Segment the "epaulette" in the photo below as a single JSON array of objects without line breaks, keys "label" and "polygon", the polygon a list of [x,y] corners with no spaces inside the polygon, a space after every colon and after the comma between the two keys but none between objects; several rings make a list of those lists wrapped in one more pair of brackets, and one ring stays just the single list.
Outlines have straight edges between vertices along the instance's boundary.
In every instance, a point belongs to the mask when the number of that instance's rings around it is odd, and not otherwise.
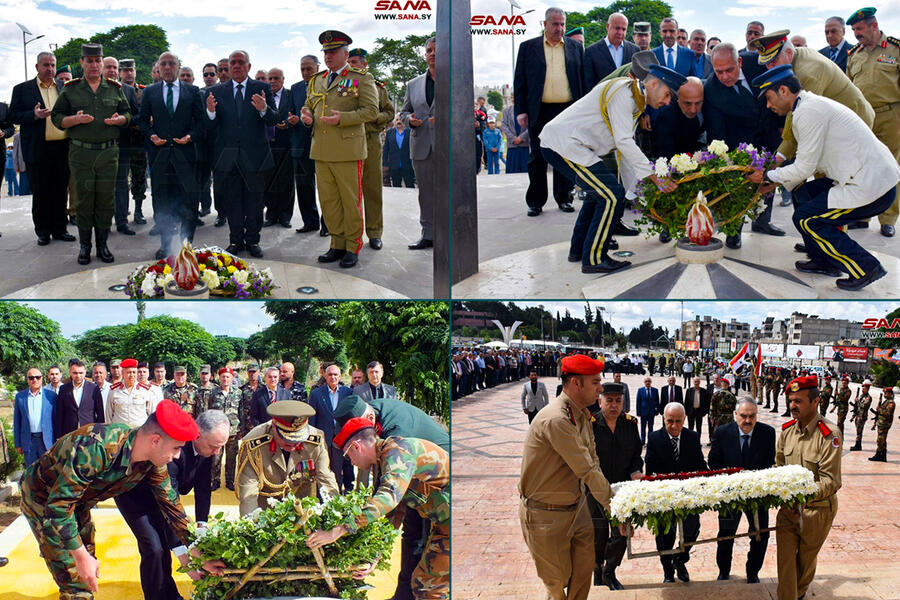
[{"label": "epaulette", "polygon": [[314,78],[320,75],[324,75],[328,73],[328,69],[324,69],[326,70],[323,70],[314,74],[313,77]]},{"label": "epaulette", "polygon": [[244,442],[247,446],[248,450],[253,450],[261,446],[268,444],[272,439],[270,434],[267,433],[259,437],[245,442]]},{"label": "epaulette", "polygon": [[362,75],[369,74],[368,70],[366,69],[358,69],[354,67],[350,66],[348,66],[347,70],[351,72],[357,73]]},{"label": "epaulette", "polygon": [[312,434],[307,438],[306,442],[317,444],[320,444],[322,441],[322,437],[316,434]]},{"label": "epaulette", "polygon": [[886,36],[886,42],[891,44],[895,46],[896,47],[900,48],[900,39],[890,36]]},{"label": "epaulette", "polygon": [[137,87],[140,89],[145,89],[146,87],[146,85],[142,84],[137,84]]},{"label": "epaulette", "polygon": [[848,56],[853,54],[859,50],[862,46],[861,42],[856,44],[849,49],[847,50]]},{"label": "epaulette", "polygon": [[122,88],[122,84],[118,81],[110,78],[106,78],[106,81],[114,85],[119,88]]},{"label": "epaulette", "polygon": [[828,427],[823,421],[819,421],[818,426],[819,431],[820,431],[823,436],[823,437],[827,437],[833,432]]},{"label": "epaulette", "polygon": [[137,387],[149,390],[151,389],[150,385],[145,383],[139,382],[138,381]]},{"label": "epaulette", "polygon": [[625,413],[624,416],[626,420],[635,423],[638,421],[636,417],[628,413]]},{"label": "epaulette", "polygon": [[110,389],[123,389],[124,387],[124,383],[120,381],[113,384],[112,384]]},{"label": "epaulette", "polygon": [[573,425],[577,425],[571,407],[567,403],[566,408],[567,414],[569,419]]},{"label": "epaulette", "polygon": [[70,80],[66,82],[65,82],[64,86],[68,86],[77,82],[81,81],[81,78],[74,78]]},{"label": "epaulette", "polygon": [[382,87],[382,88],[386,86],[386,83],[376,78],[373,78],[377,86]]},{"label": "epaulette", "polygon": [[787,422],[782,425],[782,430],[785,430],[796,423],[796,419],[792,419],[791,421]]}]

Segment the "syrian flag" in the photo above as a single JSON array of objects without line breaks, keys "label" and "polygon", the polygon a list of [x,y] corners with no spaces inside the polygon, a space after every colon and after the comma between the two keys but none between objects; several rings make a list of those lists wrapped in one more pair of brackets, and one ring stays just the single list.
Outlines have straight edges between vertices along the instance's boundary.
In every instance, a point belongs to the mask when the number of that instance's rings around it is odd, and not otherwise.
[{"label": "syrian flag", "polygon": [[761,344],[757,344],[756,362],[754,371],[757,378],[759,378],[761,374],[762,367],[762,363]]},{"label": "syrian flag", "polygon": [[748,353],[749,342],[745,342],[745,343],[735,356],[728,362],[732,371],[736,373],[744,365],[750,364]]}]

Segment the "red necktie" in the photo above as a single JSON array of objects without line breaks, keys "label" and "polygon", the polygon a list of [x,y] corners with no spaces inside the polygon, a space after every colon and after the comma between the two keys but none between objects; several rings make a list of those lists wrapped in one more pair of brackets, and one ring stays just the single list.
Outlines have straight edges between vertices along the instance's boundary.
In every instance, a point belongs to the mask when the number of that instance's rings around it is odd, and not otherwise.
[{"label": "red necktie", "polygon": [[270,404],[275,402],[275,392],[270,390]]}]

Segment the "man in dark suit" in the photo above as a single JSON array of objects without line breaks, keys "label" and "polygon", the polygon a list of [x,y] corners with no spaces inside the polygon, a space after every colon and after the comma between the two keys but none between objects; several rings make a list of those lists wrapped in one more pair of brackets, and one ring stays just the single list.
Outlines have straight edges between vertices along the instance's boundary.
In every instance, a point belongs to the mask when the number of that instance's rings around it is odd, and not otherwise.
[{"label": "man in dark suit", "polygon": [[32,216],[38,245],[48,245],[51,238],[64,241],[74,241],[75,237],[66,231],[67,220],[66,207],[69,178],[68,143],[65,132],[55,127],[49,118],[52,107],[63,87],[62,82],[55,81],[56,59],[51,52],[42,52],[37,55],[36,78],[16,85],[13,89],[9,112],[9,122],[20,125],[20,143],[32,191]]},{"label": "man in dark suit", "polygon": [[53,414],[55,439],[60,437],[90,423],[105,423],[101,387],[90,381],[86,381],[86,367],[80,359],[71,359],[69,365],[70,381],[60,386],[58,396]]},{"label": "man in dark suit", "polygon": [[700,29],[696,29],[690,34],[689,47],[694,52],[694,61],[692,65],[692,75],[704,81],[711,76],[713,71],[709,56],[706,52],[706,35],[704,31]]},{"label": "man in dark suit", "polygon": [[660,23],[660,33],[662,37],[662,44],[652,49],[660,64],[685,76],[693,74],[695,55],[691,50],[677,44],[678,22],[673,17],[666,17]]},{"label": "man in dark suit", "polygon": [[207,128],[217,131],[213,162],[215,186],[223,192],[223,206],[226,211],[230,231],[228,252],[238,253],[246,249],[254,258],[262,258],[263,254],[259,244],[263,215],[263,200],[265,181],[265,171],[272,168],[274,164],[268,142],[266,126],[274,126],[278,121],[278,115],[272,108],[273,99],[269,84],[246,77],[251,66],[248,53],[237,49],[229,57],[230,81],[216,85],[206,97]]},{"label": "man in dark suit", "polygon": [[386,133],[384,147],[384,163],[390,174],[392,186],[399,188],[402,184],[409,188],[415,187],[415,176],[410,157],[410,137],[401,120],[396,120],[395,127]]},{"label": "man in dark suit", "polygon": [[[709,458],[709,468],[714,469],[737,467],[752,470],[769,468],[775,464],[776,436],[773,427],[757,421],[757,404],[752,398],[744,397],[736,404],[735,421],[717,428],[712,437]],[[758,538],[750,537],[750,545],[746,565],[747,583],[759,583],[758,573],[763,564],[770,533],[764,532]],[[716,559],[719,570],[718,580],[728,580],[730,576],[734,539],[718,541]],[[732,513],[725,516],[720,515],[718,538],[734,535],[740,523],[741,513]],[[768,529],[768,509],[757,510],[759,529]],[[756,531],[753,512],[748,509],[745,513],[749,524],[749,532]]]},{"label": "man in dark suit", "polygon": [[699,377],[694,377],[692,382],[693,386],[686,391],[684,403],[690,429],[697,432],[698,436],[702,436],[702,428],[703,418],[709,413],[710,407],[710,395],[709,390],[700,386],[701,381]]},{"label": "man in dark suit", "polygon": [[340,400],[352,394],[351,388],[340,384],[340,367],[335,364],[330,364],[325,369],[324,376],[326,385],[316,388],[311,392],[308,402],[315,410],[317,414],[309,419],[309,424],[321,430],[325,435],[326,446],[329,452],[330,466],[343,493],[353,489],[354,481],[353,466],[332,443],[337,430],[334,413]]},{"label": "man in dark suit", "polygon": [[366,371],[368,381],[353,388],[353,394],[359,396],[365,402],[370,402],[374,399],[387,398],[396,398],[398,397],[395,387],[387,384],[383,383],[384,367],[379,361],[372,361],[367,364]]},{"label": "man in dark suit", "polygon": [[175,250],[172,241],[180,226],[180,237],[193,242],[198,215],[199,195],[198,160],[198,146],[202,143],[203,107],[200,90],[195,86],[181,82],[177,76],[180,66],[179,58],[170,52],[165,52],[157,59],[163,81],[153,84],[144,90],[138,119],[142,132],[150,141],[149,160],[152,192],[155,208],[154,220],[160,232],[161,244],[156,256],[157,260],[163,259]]},{"label": "man in dark suit", "polygon": [[820,50],[819,52],[834,62],[842,71],[846,72],[846,69],[849,51],[852,46],[845,39],[845,22],[843,18],[838,16],[834,16],[827,19],[825,23],[825,35],[828,45]]},{"label": "man in dark suit", "polygon": [[[655,416],[660,413],[661,406],[659,398],[659,391],[651,386],[651,377],[644,377],[644,386],[637,390],[636,403],[637,414],[640,418],[641,422],[641,443],[645,443],[647,435],[653,431]],[[619,377],[615,379],[618,384],[620,381],[620,374],[616,373]]]},{"label": "man in dark suit", "polygon": [[291,91],[284,87],[284,75],[282,69],[274,68],[267,73],[268,82],[271,87],[274,102],[273,107],[278,116],[278,122],[274,128],[266,128],[275,167],[267,173],[265,195],[266,214],[263,226],[270,226],[278,224],[285,228],[290,228],[293,213],[294,181],[293,160],[291,154],[292,133],[289,129],[288,120],[292,106]]},{"label": "man in dark suit", "polygon": [[703,105],[703,83],[696,77],[692,76],[679,88],[677,102],[666,105],[660,108],[651,132],[653,142],[659,156],[668,158],[680,153],[694,153],[706,145],[705,128],[699,116]]},{"label": "man in dark suit", "polygon": [[251,400],[250,413],[250,428],[254,427],[266,421],[271,419],[266,410],[269,405],[277,401],[286,400],[291,400],[292,396],[290,391],[279,385],[280,370],[276,367],[270,367],[265,370],[264,385],[259,386],[253,395]]},{"label": "man in dark suit", "polygon": [[16,394],[14,400],[13,430],[14,434],[14,445],[17,451],[24,456],[24,463],[26,467],[40,458],[55,442],[53,427],[53,414],[58,395],[48,386],[44,388],[41,371],[33,367],[27,371],[26,378],[27,387]]},{"label": "man in dark suit", "polygon": [[[699,435],[688,429],[684,429],[685,410],[682,404],[672,403],[664,408],[664,427],[650,434],[648,438],[645,460],[647,474],[663,474],[698,471],[708,469],[703,455]],[[682,582],[687,582],[691,579],[685,565],[690,559],[690,545],[684,552],[659,556],[664,572],[664,583],[674,583],[675,572]],[[700,524],[699,515],[688,515],[683,520],[685,542],[694,542],[699,536]],[[656,536],[656,550],[668,550],[674,547],[677,528],[673,526],[668,533]]]},{"label": "man in dark suit", "polygon": [[[540,134],[545,125],[583,95],[583,45],[573,39],[564,37],[566,17],[564,12],[557,8],[550,8],[545,13],[544,32],[542,36],[525,41],[519,47],[515,68],[514,83],[515,115],[521,127],[528,128],[531,146],[531,154],[528,165],[529,185],[526,195],[529,216],[538,216],[547,200],[547,163],[541,151]],[[575,185],[562,173],[554,169],[553,182],[553,196],[562,211],[567,212],[575,211],[568,195]]]},{"label": "man in dark suit", "polygon": [[306,102],[308,82],[318,70],[320,62],[315,55],[302,56],[300,67],[303,80],[294,84],[291,88],[291,110],[288,119],[292,135],[291,153],[294,161],[294,172],[298,207],[303,223],[301,228],[296,229],[297,234],[319,230],[322,237],[329,235],[323,218],[320,218],[316,203],[315,162],[310,158],[311,136],[310,129],[299,124],[301,110]]},{"label": "man in dark suit", "polygon": [[660,387],[660,401],[663,407],[671,402],[683,403],[683,387],[676,385],[676,378],[673,376],[669,376],[667,380],[667,385]]},{"label": "man in dark suit", "polygon": [[[127,235],[135,235],[134,231],[127,225],[127,217],[129,210],[129,176],[133,162],[143,162],[139,155],[144,152],[143,138],[138,130],[138,125],[135,119],[139,113],[140,103],[136,88],[120,81],[122,90],[128,103],[133,121],[119,131],[118,152],[119,157],[116,175],[115,194],[115,220],[117,232]],[[115,57],[103,57],[102,73],[105,78],[115,81],[119,81],[120,65]],[[141,207],[142,200],[135,199],[134,223],[140,225],[146,224]],[[123,59],[123,68],[133,69],[133,59]],[[154,213],[154,227],[151,231],[151,235],[158,233],[157,219]],[[153,198],[155,206],[157,200]]]},{"label": "man in dark suit", "polygon": [[631,62],[631,56],[640,49],[635,43],[624,39],[629,25],[628,20],[622,13],[612,13],[607,20],[607,35],[601,40],[587,47],[583,56],[584,70],[584,89],[586,93],[613,71],[623,65]]}]

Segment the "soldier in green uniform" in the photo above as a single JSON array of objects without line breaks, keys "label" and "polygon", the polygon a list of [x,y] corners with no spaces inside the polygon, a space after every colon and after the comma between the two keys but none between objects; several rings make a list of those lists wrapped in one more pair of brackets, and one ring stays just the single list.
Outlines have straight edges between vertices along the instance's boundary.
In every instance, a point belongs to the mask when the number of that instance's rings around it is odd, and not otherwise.
[{"label": "soldier in green uniform", "polygon": [[849,408],[849,403],[852,393],[849,387],[849,379],[845,376],[842,380],[841,384],[835,396],[832,411],[837,410],[837,426],[841,433],[842,440],[843,438],[844,428],[844,424]]},{"label": "soldier in green uniform", "polygon": [[[382,188],[382,148],[381,134],[385,126],[393,120],[395,113],[394,107],[391,103],[384,82],[373,78],[378,92],[378,113],[375,119],[365,123],[367,154],[363,167],[362,183],[365,212],[365,230],[371,248],[377,250],[382,248],[383,217]],[[367,50],[356,48],[349,52],[349,65],[355,69],[367,71]]]},{"label": "soldier in green uniform", "polygon": [[858,451],[862,450],[861,443],[865,424],[868,418],[869,411],[871,406],[872,399],[869,393],[871,381],[866,379],[857,393],[856,401],[853,406],[853,413],[852,417],[856,428],[856,443],[848,450],[853,451]]},{"label": "soldier in green uniform", "polygon": [[90,263],[91,235],[93,229],[97,247],[97,256],[104,262],[111,263],[115,259],[106,244],[114,211],[115,184],[118,165],[118,151],[117,142],[121,128],[129,124],[132,118],[129,105],[119,82],[101,77],[102,49],[101,44],[83,44],[81,61],[84,77],[70,80],[66,83],[51,112],[51,120],[57,128],[66,130],[69,141],[69,163],[76,190],[76,211],[80,245],[78,263],[84,265]]},{"label": "soldier in green uniform", "polygon": [[769,367],[768,371],[765,377],[765,403],[764,408],[771,408],[771,399],[775,378],[774,371],[774,367]]},{"label": "soldier in green uniform", "polygon": [[721,376],[716,376],[716,383],[717,390],[713,394],[710,403],[710,408],[709,419],[710,421],[709,430],[711,436],[719,426],[728,424],[734,421],[734,413],[737,402],[736,397],[728,390],[728,382]]},{"label": "soldier in green uniform", "polygon": [[[143,139],[139,133],[136,137],[137,146],[133,148],[130,157],[130,190],[135,204],[134,219],[135,224],[147,224],[142,211],[142,203],[146,196],[147,186],[146,174],[147,170],[147,154],[143,147]],[[146,86],[136,82],[135,59],[122,59],[119,63],[119,77],[122,84],[131,86],[135,89],[138,105],[142,102],[142,94]]]},{"label": "soldier in green uniform", "polygon": [[[189,545],[188,518],[176,492],[172,488],[166,465],[177,456],[185,442],[195,439],[199,433],[196,423],[173,402],[164,400],[142,426],[135,428],[115,423],[98,423],[86,425],[60,438],[48,452],[27,468],[21,479],[22,511],[39,545],[40,552],[58,587],[60,600],[90,600],[98,589],[99,563],[95,556],[94,529],[90,511],[96,504],[132,489],[143,481],[148,483],[168,524],[184,545]],[[211,572],[219,572],[224,565],[218,561],[211,561],[204,566]]]},{"label": "soldier in green uniform", "polygon": [[[312,548],[322,547],[349,533],[353,533],[379,517],[386,516],[397,528],[404,519],[405,511],[412,509],[431,522],[431,529],[422,557],[413,573],[412,582],[413,597],[417,599],[449,600],[450,518],[450,463],[448,453],[437,445],[424,439],[396,437],[379,438],[372,422],[363,417],[348,420],[335,437],[334,443],[359,470],[374,468],[379,486],[352,525],[340,525],[328,531],[319,530],[308,536],[307,545]],[[369,574],[375,567],[375,563],[370,568],[358,575]]]},{"label": "soldier in green uniform", "polygon": [[242,396],[239,411],[239,430],[238,434],[239,438],[243,438],[251,428],[250,410],[252,398],[260,384],[258,376],[260,366],[256,363],[251,363],[247,366],[248,382],[241,387]]},{"label": "soldier in green uniform", "polygon": [[235,470],[238,448],[240,425],[240,405],[242,398],[242,391],[234,385],[234,371],[228,367],[224,367],[218,370],[219,386],[214,390],[209,408],[223,411],[228,418],[230,423],[229,436],[222,452],[213,457],[211,490],[219,489],[220,484],[222,455],[225,454],[225,479],[227,489],[234,491]]},{"label": "soldier in green uniform", "polygon": [[173,376],[173,380],[162,387],[163,397],[174,401],[180,405],[183,410],[192,415],[198,414],[195,409],[198,389],[196,384],[187,381],[186,367],[178,365],[174,367]]},{"label": "soldier in green uniform", "polygon": [[201,365],[199,373],[200,383],[197,387],[197,396],[193,415],[195,418],[201,413],[212,408],[211,404],[215,393],[219,388],[211,379],[211,366],[207,364]]},{"label": "soldier in green uniform", "polygon": [[820,412],[823,417],[826,415],[829,404],[834,391],[831,382],[831,376],[826,376],[824,379],[824,387],[819,391],[820,405],[819,403]]},{"label": "soldier in green uniform", "polygon": [[[0,420],[0,466],[6,465],[10,460],[10,455],[3,422],[4,421]],[[6,557],[0,556],[0,568],[8,564],[8,560]]]},{"label": "soldier in green uniform", "polygon": [[875,414],[875,421],[873,429],[877,427],[876,452],[874,456],[869,458],[870,461],[886,462],[886,437],[891,427],[895,409],[895,401],[894,399],[895,393],[899,390],[895,387],[886,387],[883,391],[883,399],[879,403],[878,407],[872,412]]},{"label": "soldier in green uniform", "polygon": [[770,412],[779,413],[779,397],[784,385],[787,381],[788,376],[783,369],[778,367],[773,376],[772,388],[773,406]]},{"label": "soldier in green uniform", "polygon": [[281,499],[291,492],[300,497],[323,495],[336,496],[340,494],[336,481],[330,467],[328,450],[325,446],[325,437],[322,431],[308,424],[308,418],[315,414],[315,410],[306,402],[291,400],[280,400],[269,405],[266,410],[272,419],[253,428],[241,441],[238,457],[236,493],[240,503],[240,514],[245,516],[257,508],[268,508],[268,498]]},{"label": "soldier in green uniform", "polygon": [[[887,146],[896,159],[900,162],[900,40],[881,31],[875,16],[876,8],[868,7],[856,11],[847,21],[859,43],[849,50],[846,74],[870,103],[875,113],[872,129],[878,139]],[[898,213],[898,201],[896,197],[891,207],[878,216],[882,234],[888,237],[894,236]]]},{"label": "soldier in green uniform", "polygon": [[304,125],[311,128],[311,142],[310,157],[315,161],[317,189],[324,219],[331,237],[330,250],[317,258],[322,263],[340,262],[341,267],[349,268],[356,265],[363,235],[362,192],[363,164],[367,154],[365,124],[378,117],[378,95],[373,77],[365,71],[356,69],[348,65],[350,37],[340,31],[325,31],[319,37],[327,69],[314,75],[308,82],[306,105],[302,109],[301,119]]}]

